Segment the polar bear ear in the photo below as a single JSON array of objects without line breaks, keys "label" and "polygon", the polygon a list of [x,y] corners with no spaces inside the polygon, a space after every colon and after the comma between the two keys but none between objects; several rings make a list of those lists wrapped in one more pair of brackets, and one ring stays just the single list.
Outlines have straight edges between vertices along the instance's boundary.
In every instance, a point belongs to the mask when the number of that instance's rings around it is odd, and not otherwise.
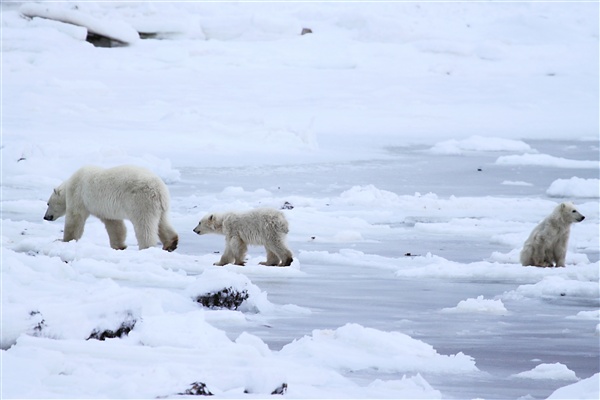
[{"label": "polar bear ear", "polygon": [[215,215],[211,214],[208,219],[208,221],[213,221],[214,220],[214,216]]},{"label": "polar bear ear", "polygon": [[59,195],[60,195],[60,188],[55,188],[54,190],[54,194]]}]

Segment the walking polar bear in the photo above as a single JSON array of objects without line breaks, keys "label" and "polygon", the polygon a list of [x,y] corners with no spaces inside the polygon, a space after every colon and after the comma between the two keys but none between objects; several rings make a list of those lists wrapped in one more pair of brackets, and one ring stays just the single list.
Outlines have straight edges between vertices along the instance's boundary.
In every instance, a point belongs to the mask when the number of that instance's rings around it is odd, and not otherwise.
[{"label": "walking polar bear", "polygon": [[584,221],[585,217],[577,211],[574,205],[569,202],[565,202],[558,205],[551,214],[535,227],[526,241],[520,255],[520,259],[523,266],[555,267],[565,267],[565,262],[567,247],[570,231],[570,227],[572,223]]},{"label": "walking polar bear", "polygon": [[287,221],[283,213],[277,210],[268,208],[262,208],[240,213],[229,212],[218,214],[212,214],[204,216],[193,231],[199,235],[212,233],[225,235],[226,241],[226,246],[220,261],[214,264],[221,266],[231,263],[243,266],[248,245],[261,245],[265,247],[267,255],[267,260],[259,264],[270,266],[290,266],[293,261],[292,253],[286,245],[286,235],[289,230]]},{"label": "walking polar bear", "polygon": [[170,199],[168,189],[161,179],[146,169],[134,166],[125,165],[107,169],[94,166],[84,166],[54,190],[48,202],[48,207],[44,220],[53,221],[65,215],[64,241],[78,240],[82,237],[86,220],[91,215],[98,217],[104,224],[108,233],[111,248],[121,250],[125,250],[126,228],[123,219],[132,221],[140,250],[155,246],[159,239],[163,245],[163,249],[170,252],[177,248],[178,236],[169,221],[168,215]]}]

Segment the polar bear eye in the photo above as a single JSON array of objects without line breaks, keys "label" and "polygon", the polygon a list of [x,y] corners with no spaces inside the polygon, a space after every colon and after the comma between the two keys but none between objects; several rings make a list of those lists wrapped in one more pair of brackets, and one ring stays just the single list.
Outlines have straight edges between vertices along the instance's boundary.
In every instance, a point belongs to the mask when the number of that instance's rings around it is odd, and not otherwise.
[{"label": "polar bear eye", "polygon": [[572,210],[572,213],[576,213],[577,211],[576,210]]}]

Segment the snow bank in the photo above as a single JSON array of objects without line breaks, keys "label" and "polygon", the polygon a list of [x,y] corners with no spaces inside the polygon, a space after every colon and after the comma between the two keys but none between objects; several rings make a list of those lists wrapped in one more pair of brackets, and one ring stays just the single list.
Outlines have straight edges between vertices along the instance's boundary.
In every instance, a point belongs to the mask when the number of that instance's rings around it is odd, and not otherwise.
[{"label": "snow bank", "polygon": [[600,320],[600,310],[596,310],[594,311],[581,311],[577,314],[578,315],[566,317],[571,319],[586,320]]},{"label": "snow bank", "polygon": [[134,30],[131,26],[122,21],[116,20],[112,18],[108,21],[97,19],[92,16],[74,9],[68,8],[68,5],[45,4],[25,3],[20,8],[20,12],[27,17],[39,17],[58,21],[80,26],[87,28],[90,32],[120,41],[121,42],[131,44],[136,42],[139,38],[138,32]]},{"label": "snow bank", "polygon": [[538,379],[557,380],[570,380],[575,381],[579,380],[574,372],[567,368],[564,364],[558,363],[552,364],[542,364],[538,365],[534,368],[532,370],[523,372],[513,375],[514,377],[526,379],[533,379],[540,380]]},{"label": "snow bank", "polygon": [[[36,240],[25,240],[13,246],[15,251],[5,248],[3,256],[3,278],[7,286],[3,292],[4,306],[2,348],[7,348],[14,344],[19,335],[33,331],[39,322],[38,313],[44,321],[44,328],[34,333],[46,337],[69,339],[86,339],[92,331],[103,328],[115,330],[128,315],[139,321],[144,320],[149,323],[155,318],[180,318],[175,315],[165,317],[164,312],[190,314],[178,323],[197,318],[204,319],[201,305],[195,302],[193,297],[229,288],[247,292],[248,297],[237,311],[230,311],[228,315],[232,323],[240,323],[240,313],[260,314],[264,316],[290,313],[306,313],[302,308],[273,305],[264,293],[244,276],[224,269],[216,269],[202,257],[193,257],[182,255],[169,256],[158,248],[145,251],[132,251],[116,252],[104,245],[94,245],[82,240],[76,243],[48,242]],[[36,293],[41,291],[53,299],[43,302],[36,300]],[[196,273],[203,272],[197,276],[187,275],[186,271]],[[159,332],[165,339],[174,335]],[[140,292],[135,288],[146,288]]]},{"label": "snow bank", "polygon": [[533,184],[528,182],[520,181],[511,181],[507,180],[502,182],[503,185],[520,186],[533,186]]},{"label": "snow bank", "polygon": [[316,362],[320,365],[325,365],[340,371],[357,371],[367,369],[375,369],[387,372],[428,372],[465,374],[478,371],[472,358],[461,353],[447,356],[438,354],[432,346],[399,332],[384,332],[354,324],[348,324],[335,330],[315,330],[311,335],[297,340],[283,347],[280,353],[283,356],[298,360],[308,364]]},{"label": "snow bank", "polygon": [[596,372],[596,374],[588,378],[580,380],[580,381],[567,386],[565,386],[554,391],[546,400],[561,400],[565,399],[578,400],[595,400],[600,398],[600,374]]},{"label": "snow bank", "polygon": [[554,181],[547,190],[546,192],[549,196],[554,197],[587,198],[596,198],[600,197],[600,179],[584,179],[576,177],[573,177],[569,179],[559,179]]},{"label": "snow bank", "polygon": [[[216,322],[230,326],[244,326],[258,314],[263,324],[271,316],[307,312],[298,307],[279,306],[270,302],[265,294],[245,276],[226,269],[211,267],[207,256],[192,256],[155,250],[114,252],[103,244],[92,243],[105,232],[90,230],[92,242],[84,240],[74,243],[50,242],[44,238],[11,236],[19,239],[18,243],[4,238],[3,269],[3,327],[1,345],[6,351],[3,361],[7,374],[3,393],[9,397],[87,397],[93,394],[104,397],[152,397],[173,395],[185,391],[191,382],[202,381],[213,394],[238,398],[244,391],[260,396],[267,395],[286,382],[290,396],[313,397],[348,396],[394,398],[400,395],[413,398],[441,398],[440,392],[434,389],[419,375],[390,381],[375,380],[366,386],[360,386],[339,374],[350,368],[368,368],[379,367],[395,371],[476,371],[474,361],[465,355],[441,356],[429,345],[398,333],[390,333],[354,326],[339,328],[339,340],[318,342],[298,360],[293,354],[294,345],[279,353],[274,352],[258,337],[243,332],[234,342],[212,324]],[[193,300],[196,295],[223,289],[247,290],[249,297],[237,311],[205,309]],[[116,330],[125,320],[134,323],[131,331],[121,339],[87,340],[93,331]],[[392,362],[386,359],[386,349],[393,342],[396,356]],[[4,234],[13,233],[20,224],[8,222]],[[341,348],[336,360],[331,360],[332,350]],[[368,344],[376,349],[375,355],[361,345]],[[263,275],[270,270],[262,267]],[[322,354],[330,354],[325,361]],[[316,331],[315,337],[324,336]]]},{"label": "snow bank", "polygon": [[400,198],[397,194],[389,191],[379,189],[373,185],[367,185],[365,186],[355,186],[341,193],[339,197],[342,202],[352,205],[366,205],[375,203],[379,203],[383,206],[393,204],[397,204]]},{"label": "snow bank", "polygon": [[[562,297],[575,298],[586,298],[591,300],[600,297],[600,288],[598,285],[598,277],[593,278],[588,281],[583,281],[565,276],[556,275],[558,276],[547,276],[537,283],[531,284],[521,285],[514,291],[505,293],[502,297],[516,299],[524,297],[547,298],[558,298]],[[596,263],[591,265],[597,269],[600,265]]]},{"label": "snow bank", "polygon": [[[266,295],[242,275],[210,267],[198,276],[190,276],[176,268],[186,263],[196,263],[197,257],[184,256],[162,257],[163,251],[124,252],[96,249],[85,243],[54,243],[56,255],[40,255],[40,248],[31,243],[17,247],[21,252],[3,249],[3,326],[1,342],[5,370],[3,393],[6,397],[88,397],[93,394],[101,397],[148,398],[182,393],[193,382],[202,380],[213,394],[234,397],[242,396],[244,391],[264,397],[286,382],[291,396],[323,398],[334,395],[394,398],[400,393],[414,398],[441,398],[440,393],[419,376],[384,382],[379,379],[362,388],[323,363],[320,354],[331,352],[331,345],[327,343],[313,355],[305,355],[311,360],[299,362],[285,352],[275,353],[258,337],[243,332],[234,342],[208,321],[216,319],[234,325],[247,323],[239,313],[271,315],[279,308],[267,300]],[[463,365],[465,370],[475,369],[472,359],[464,355],[440,356],[426,344],[401,335],[402,343],[396,343],[395,350],[400,354],[412,354],[421,359],[420,370],[437,369],[441,366],[428,367],[428,357],[452,370]],[[197,294],[221,289],[231,287],[249,292],[248,304],[236,311],[203,309],[193,298]],[[122,339],[86,340],[91,332],[107,329],[114,330],[125,320],[133,321],[133,329]],[[386,349],[379,341],[387,333],[355,327],[365,343],[380,344],[380,353]],[[354,333],[346,332],[338,346],[358,346],[351,339]],[[350,363],[363,363],[364,349],[353,349],[356,359]],[[346,365],[350,351],[341,351],[337,365]],[[414,371],[413,367],[399,367],[405,362],[397,359],[396,368]],[[76,247],[72,255],[63,254],[71,246]],[[381,354],[372,360],[383,363]],[[394,341],[396,334],[390,334],[388,342]]]},{"label": "snow bank", "polygon": [[487,314],[506,315],[508,311],[501,300],[485,299],[481,295],[476,298],[471,298],[460,301],[456,307],[442,309],[442,312],[449,313],[471,313],[469,312]]},{"label": "snow bank", "polygon": [[466,152],[499,152],[503,151],[514,152],[534,152],[532,148],[523,141],[492,137],[472,136],[462,140],[450,140],[437,143],[429,149],[429,153],[444,155],[460,155]]},{"label": "snow bank", "polygon": [[243,302],[240,311],[257,313],[266,312],[274,312],[275,306],[267,300],[267,294],[263,292],[255,285],[245,275],[237,274],[221,269],[207,269],[196,280],[185,289],[185,293],[192,298],[201,295],[218,292],[224,289],[231,289],[240,293],[247,293],[248,299]]},{"label": "snow bank", "polygon": [[596,169],[600,168],[600,163],[597,161],[579,160],[575,160],[552,156],[545,154],[526,154],[524,155],[508,155],[499,157],[496,161],[496,165],[515,166],[513,165],[531,166],[552,167],[556,168],[589,169]]},{"label": "snow bank", "polygon": [[31,26],[35,28],[40,28],[43,30],[56,31],[67,35],[71,38],[81,41],[85,41],[87,37],[88,31],[85,27],[81,26],[74,25],[57,21],[50,19],[43,18],[37,17],[33,17],[31,22]]},{"label": "snow bank", "polygon": [[408,377],[404,374],[401,380],[386,381],[380,380],[376,380],[369,385],[369,388],[376,389],[383,389],[390,390],[396,393],[396,398],[413,399],[442,399],[442,394],[430,386],[428,382],[419,374],[417,374],[413,377]]}]

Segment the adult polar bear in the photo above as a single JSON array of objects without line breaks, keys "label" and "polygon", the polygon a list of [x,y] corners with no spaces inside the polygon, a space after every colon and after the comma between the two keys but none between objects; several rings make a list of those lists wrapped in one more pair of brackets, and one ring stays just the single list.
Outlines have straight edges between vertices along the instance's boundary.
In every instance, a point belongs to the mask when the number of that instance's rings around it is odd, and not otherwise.
[{"label": "adult polar bear", "polygon": [[248,245],[263,245],[267,253],[267,260],[259,264],[270,266],[290,266],[293,261],[292,254],[284,241],[289,230],[287,221],[283,213],[277,210],[269,208],[260,208],[241,213],[230,212],[219,214],[212,214],[204,216],[193,231],[199,235],[211,233],[226,235],[226,246],[220,261],[214,265],[222,266],[232,262],[243,267]]},{"label": "adult polar bear", "polygon": [[165,251],[174,251],[177,247],[179,237],[169,222],[168,215],[170,199],[167,187],[159,177],[144,168],[128,165],[105,169],[95,166],[84,166],[77,171],[67,180],[54,190],[48,202],[48,208],[44,217],[45,220],[54,221],[65,214],[64,241],[78,240],[82,237],[86,220],[91,215],[100,218],[105,225],[112,249],[125,250],[126,227],[123,220],[127,219],[132,222],[140,250],[155,246],[159,238]]},{"label": "adult polar bear", "polygon": [[565,267],[565,261],[571,223],[584,221],[585,217],[577,211],[574,205],[569,202],[564,202],[556,206],[552,213],[536,226],[525,243],[520,255],[520,259],[523,266],[555,267]]}]

